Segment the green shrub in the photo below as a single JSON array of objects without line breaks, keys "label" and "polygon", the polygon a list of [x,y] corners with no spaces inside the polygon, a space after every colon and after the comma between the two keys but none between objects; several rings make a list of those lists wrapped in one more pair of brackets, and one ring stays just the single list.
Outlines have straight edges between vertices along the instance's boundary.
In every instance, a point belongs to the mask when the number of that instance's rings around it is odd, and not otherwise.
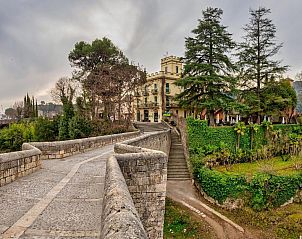
[{"label": "green shrub", "polygon": [[69,132],[69,136],[71,139],[75,139],[89,137],[91,133],[92,129],[90,122],[83,117],[76,115],[69,121],[69,128],[68,126]]},{"label": "green shrub", "polygon": [[205,167],[201,167],[197,176],[197,180],[200,185],[205,193],[216,200],[221,204],[228,198],[232,198],[236,199],[246,190],[247,186],[246,178],[243,176],[229,176],[214,170],[211,170]]},{"label": "green shrub", "polygon": [[278,176],[267,174],[262,174],[262,173],[254,176],[251,181],[249,185],[249,190],[251,194],[251,207],[257,210],[260,210],[272,207],[278,207],[290,200],[297,192],[302,184],[302,175],[298,176]]},{"label": "green shrub", "polygon": [[69,123],[70,119],[69,118],[65,116],[61,116],[59,124],[59,135],[58,139],[61,140],[65,140],[69,139]]},{"label": "green shrub", "polygon": [[38,141],[54,141],[58,138],[59,130],[59,118],[55,118],[51,120],[46,118],[40,117],[39,117],[35,123],[35,140]]},{"label": "green shrub", "polygon": [[21,150],[21,147],[24,142],[28,142],[33,141],[33,140],[35,136],[35,132],[34,123],[23,122],[21,123],[16,123],[10,124],[8,128],[5,128],[0,131],[0,150],[5,152],[12,151],[17,151]]}]

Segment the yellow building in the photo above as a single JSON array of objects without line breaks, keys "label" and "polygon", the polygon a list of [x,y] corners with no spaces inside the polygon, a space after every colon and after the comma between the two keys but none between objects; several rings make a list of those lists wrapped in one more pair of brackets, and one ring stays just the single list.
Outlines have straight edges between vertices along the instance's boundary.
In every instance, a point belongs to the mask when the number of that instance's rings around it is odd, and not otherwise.
[{"label": "yellow building", "polygon": [[179,116],[186,117],[186,112],[178,107],[178,106],[174,99],[175,95],[180,93],[180,88],[174,84],[176,80],[180,78],[183,68],[182,63],[179,57],[173,56],[169,56],[161,59],[161,71],[150,74],[147,77],[147,83],[136,92],[135,96],[134,109],[134,113],[135,121],[154,122],[161,122],[164,117]]}]

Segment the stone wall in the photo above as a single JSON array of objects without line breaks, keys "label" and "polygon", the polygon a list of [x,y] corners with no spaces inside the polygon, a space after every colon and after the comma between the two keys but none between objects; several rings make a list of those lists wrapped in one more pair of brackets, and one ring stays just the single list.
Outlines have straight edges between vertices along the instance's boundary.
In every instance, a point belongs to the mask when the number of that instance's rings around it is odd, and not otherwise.
[{"label": "stone wall", "polygon": [[102,218],[101,239],[111,239],[116,238],[120,239],[125,238],[140,238],[144,239],[148,238],[137,211],[134,205],[126,183],[117,161],[114,156],[107,160],[104,194],[103,205]]},{"label": "stone wall", "polygon": [[[171,143],[170,129],[165,131],[162,131],[153,133],[149,133],[123,142],[122,145],[136,146],[136,150],[142,150],[139,148],[150,149],[164,152],[165,154],[169,155]],[[118,153],[125,153],[129,152],[129,153],[133,152],[134,148],[130,147],[125,147],[121,149],[122,148],[120,144],[116,144],[115,147],[115,152]]]},{"label": "stone wall", "polygon": [[15,180],[20,177],[27,175],[37,170],[41,167],[41,157],[40,159],[41,152],[40,150],[29,144],[26,143],[22,145],[22,151],[8,153],[0,154],[0,186],[7,184]]},{"label": "stone wall", "polygon": [[194,178],[192,173],[193,171],[192,166],[190,162],[189,155],[189,150],[188,143],[189,145],[188,138],[186,122],[186,119],[182,117],[178,117],[176,123],[177,121],[177,130],[179,131],[182,145],[184,150],[184,154],[187,164],[192,179]]},{"label": "stone wall", "polygon": [[[147,237],[152,239],[163,238],[163,229],[165,206],[167,175],[167,165],[169,152],[171,143],[170,130],[166,130],[168,131],[147,134],[115,145],[115,153],[114,157],[117,161],[126,184],[132,200],[147,235]],[[104,223],[102,231],[103,238],[109,234],[113,236],[109,238],[118,238],[119,231],[124,231],[124,220],[117,221],[108,219],[109,212],[104,209],[103,212],[102,222]],[[108,200],[108,193],[107,190],[105,192],[105,199],[103,205],[104,208],[112,208],[107,203],[118,205],[112,201]],[[128,210],[125,216],[136,218],[135,212]],[[120,238],[145,238],[137,235],[130,237],[119,237]],[[110,188],[110,182],[106,180],[105,189]],[[120,186],[115,189],[117,194],[122,186]],[[115,214],[114,209],[111,209],[111,214]],[[107,165],[112,163],[108,160]],[[106,172],[113,174],[110,170]],[[131,221],[136,224],[135,220]],[[132,228],[134,226],[127,225]],[[106,178],[110,177],[106,175]]]},{"label": "stone wall", "polygon": [[46,142],[33,142],[30,144],[38,148],[42,151],[41,159],[58,159],[67,157],[76,154],[88,151],[89,150],[107,145],[114,143],[123,141],[127,139],[135,137],[140,135],[140,131],[130,132],[126,133],[110,135],[100,136],[87,138],[71,140],[62,141]]}]

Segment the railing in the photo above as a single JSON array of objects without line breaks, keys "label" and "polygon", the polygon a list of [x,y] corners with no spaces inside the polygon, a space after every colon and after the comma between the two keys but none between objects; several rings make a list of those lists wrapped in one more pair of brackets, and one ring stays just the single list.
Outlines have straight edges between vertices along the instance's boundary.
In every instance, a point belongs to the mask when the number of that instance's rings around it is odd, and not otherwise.
[{"label": "railing", "polygon": [[159,107],[159,103],[155,102],[150,102],[146,103],[142,103],[138,105],[137,104],[137,108],[142,108],[140,109],[145,108],[158,108]]},{"label": "railing", "polygon": [[144,96],[148,96],[149,94],[149,92],[148,91],[144,91],[143,94]]}]

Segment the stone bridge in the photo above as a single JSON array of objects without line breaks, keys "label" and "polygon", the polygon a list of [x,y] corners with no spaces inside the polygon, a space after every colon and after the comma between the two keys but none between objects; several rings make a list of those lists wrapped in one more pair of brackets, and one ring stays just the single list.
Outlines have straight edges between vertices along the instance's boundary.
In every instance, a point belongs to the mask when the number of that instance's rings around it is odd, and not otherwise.
[{"label": "stone bridge", "polygon": [[4,154],[0,154],[0,238],[125,238],[162,238],[167,177],[167,163],[171,142],[171,136],[169,128],[160,131],[141,134],[139,131],[109,136],[103,136],[84,139],[65,141],[24,144],[22,151]]}]

